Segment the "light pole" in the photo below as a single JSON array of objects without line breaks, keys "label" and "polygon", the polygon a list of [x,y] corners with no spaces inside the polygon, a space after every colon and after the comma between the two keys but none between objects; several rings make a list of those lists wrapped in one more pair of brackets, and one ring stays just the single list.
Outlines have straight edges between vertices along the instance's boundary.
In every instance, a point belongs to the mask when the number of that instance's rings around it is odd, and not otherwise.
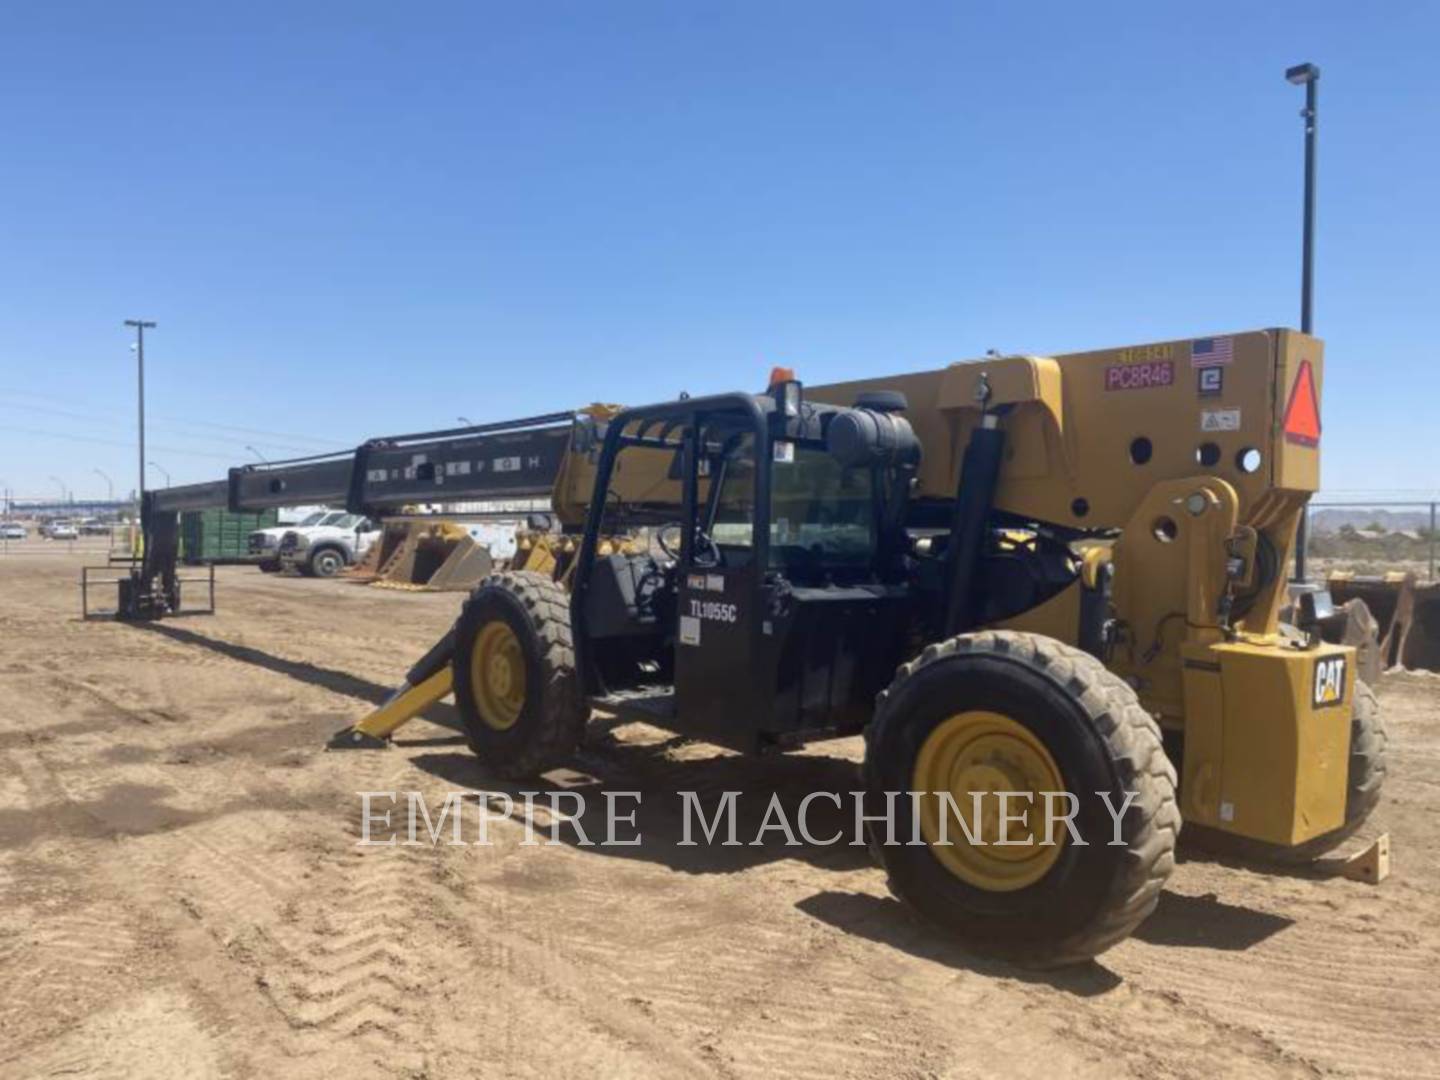
[{"label": "light pole", "polygon": [[157,324],[153,321],[134,319],[126,319],[124,325],[135,328],[136,332],[135,350],[137,354],[138,392],[138,456],[139,472],[137,496],[137,514],[143,506],[143,499],[145,487],[145,403],[144,380],[144,333],[146,329],[154,329]]},{"label": "light pole", "polygon": [[247,444],[245,448],[252,453],[263,463],[268,463],[268,459],[259,451],[253,446]]},{"label": "light pole", "polygon": [[48,477],[59,485],[60,495],[60,502],[63,504],[66,500],[66,496],[67,494],[64,482],[58,477],[52,474]]},{"label": "light pole", "polygon": [[113,482],[109,476],[102,469],[96,468],[93,471],[104,479],[107,485],[108,492],[107,501],[114,502],[114,493]]},{"label": "light pole", "polygon": [[457,421],[469,427],[475,426],[473,422],[468,418],[464,416],[457,416]]},{"label": "light pole", "polygon": [[148,463],[151,467],[155,468],[163,474],[165,478],[165,484],[168,489],[171,485],[171,476],[165,468],[152,460]]},{"label": "light pole", "polygon": [[1293,84],[1306,86],[1306,105],[1300,114],[1305,123],[1304,202],[1303,217],[1301,320],[1301,331],[1308,334],[1312,332],[1313,250],[1315,210],[1316,164],[1316,141],[1318,121],[1317,90],[1320,71],[1317,65],[1308,62],[1286,69],[1286,80]]},{"label": "light pole", "polygon": [[[1305,86],[1305,108],[1300,112],[1305,126],[1304,197],[1302,240],[1301,331],[1310,335],[1313,327],[1313,266],[1316,172],[1316,142],[1318,122],[1317,88],[1320,71],[1317,65],[1307,62],[1286,69],[1285,76],[1289,83]],[[1297,583],[1306,579],[1306,550],[1308,542],[1308,503],[1302,510],[1297,527],[1294,579]]]}]

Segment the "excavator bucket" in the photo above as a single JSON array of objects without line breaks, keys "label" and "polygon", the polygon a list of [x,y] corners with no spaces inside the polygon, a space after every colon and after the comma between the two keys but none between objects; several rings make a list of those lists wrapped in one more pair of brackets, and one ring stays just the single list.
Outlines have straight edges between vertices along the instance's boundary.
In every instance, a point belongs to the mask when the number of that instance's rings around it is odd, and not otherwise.
[{"label": "excavator bucket", "polygon": [[384,524],[381,536],[371,545],[362,559],[343,573],[344,579],[359,584],[367,584],[376,580],[384,567],[409,535],[411,523],[404,521],[392,521]]},{"label": "excavator bucket", "polygon": [[1392,573],[1376,576],[1366,576],[1345,572],[1334,572],[1326,584],[1336,604],[1346,606],[1358,601],[1365,605],[1375,621],[1380,667],[1423,668],[1440,671],[1440,581],[1420,584],[1413,573]]},{"label": "excavator bucket", "polygon": [[430,591],[458,591],[469,592],[493,570],[493,562],[489,549],[467,534],[452,545],[447,557],[429,579],[426,588]]},{"label": "excavator bucket", "polygon": [[375,586],[406,590],[465,591],[477,584],[492,568],[488,549],[477,543],[465,527],[448,521],[435,522],[410,522],[408,534],[382,566],[373,582]]},{"label": "excavator bucket", "polygon": [[427,526],[421,523],[405,522],[403,535],[390,553],[385,558],[371,584],[383,587],[402,588],[413,585],[421,534]]}]

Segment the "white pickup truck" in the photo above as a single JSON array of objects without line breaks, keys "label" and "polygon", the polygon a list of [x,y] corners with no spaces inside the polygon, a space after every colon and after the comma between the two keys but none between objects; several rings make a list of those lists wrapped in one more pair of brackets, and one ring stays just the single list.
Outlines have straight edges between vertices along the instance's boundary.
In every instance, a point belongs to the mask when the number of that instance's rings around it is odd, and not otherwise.
[{"label": "white pickup truck", "polygon": [[285,534],[293,529],[306,528],[337,520],[347,516],[344,511],[333,511],[322,507],[306,513],[297,520],[284,522],[280,524],[251,532],[246,539],[249,555],[256,559],[256,564],[264,572],[278,572],[281,568],[279,553],[280,543]]},{"label": "white pickup truck", "polygon": [[281,567],[298,570],[307,576],[330,577],[358,561],[381,535],[380,525],[360,515],[336,512],[327,515],[318,523],[308,526],[296,526],[285,531],[278,546],[278,559]]}]

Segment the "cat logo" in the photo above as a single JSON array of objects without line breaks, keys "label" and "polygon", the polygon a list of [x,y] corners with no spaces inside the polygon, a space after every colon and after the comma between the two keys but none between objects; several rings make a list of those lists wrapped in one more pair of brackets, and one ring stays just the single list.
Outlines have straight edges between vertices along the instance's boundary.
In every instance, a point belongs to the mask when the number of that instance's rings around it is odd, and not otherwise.
[{"label": "cat logo", "polygon": [[1317,708],[1339,705],[1344,701],[1345,685],[1346,659],[1342,655],[1318,659],[1316,663],[1313,688],[1313,705]]}]

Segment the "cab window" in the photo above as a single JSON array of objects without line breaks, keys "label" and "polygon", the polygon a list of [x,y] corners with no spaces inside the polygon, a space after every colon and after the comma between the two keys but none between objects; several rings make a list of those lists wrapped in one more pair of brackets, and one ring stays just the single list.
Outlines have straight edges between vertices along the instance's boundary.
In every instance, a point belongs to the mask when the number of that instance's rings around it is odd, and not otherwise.
[{"label": "cab window", "polygon": [[873,470],[843,467],[824,448],[796,444],[792,460],[774,462],[771,483],[770,566],[798,578],[840,570],[863,570],[871,564],[877,544]]},{"label": "cab window", "polygon": [[726,445],[722,453],[710,459],[709,467],[714,481],[718,481],[711,510],[709,535],[724,554],[726,565],[738,565],[747,560],[754,545],[755,473],[754,434],[747,433],[735,437]]}]

